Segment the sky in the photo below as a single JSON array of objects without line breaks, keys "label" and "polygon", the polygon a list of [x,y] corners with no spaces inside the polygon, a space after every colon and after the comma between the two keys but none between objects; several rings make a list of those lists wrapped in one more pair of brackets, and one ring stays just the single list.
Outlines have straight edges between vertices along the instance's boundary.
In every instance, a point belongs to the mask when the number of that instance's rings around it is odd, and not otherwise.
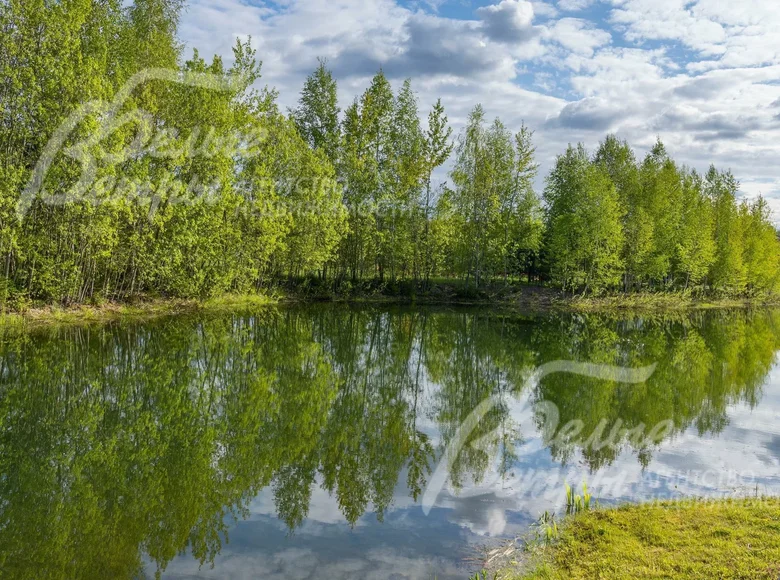
[{"label": "sky", "polygon": [[641,158],[660,136],[673,158],[703,172],[711,164],[734,171],[748,199],[762,195],[770,201],[775,221],[780,221],[780,12],[776,0],[511,0],[491,1],[434,0],[190,0],[180,25],[180,36],[188,50],[198,48],[202,56],[219,54],[229,62],[236,39],[250,37],[262,64],[262,84],[277,88],[282,108],[295,106],[305,78],[316,66],[318,57],[326,57],[338,81],[342,109],[367,88],[370,78],[381,67],[397,89],[405,78],[412,78],[423,118],[439,96],[457,134],[471,109],[481,102],[489,118],[498,116],[514,132],[525,122],[533,131],[540,171],[539,189],[557,154],[563,153],[568,143],[584,142],[591,151],[610,132],[628,140]]}]

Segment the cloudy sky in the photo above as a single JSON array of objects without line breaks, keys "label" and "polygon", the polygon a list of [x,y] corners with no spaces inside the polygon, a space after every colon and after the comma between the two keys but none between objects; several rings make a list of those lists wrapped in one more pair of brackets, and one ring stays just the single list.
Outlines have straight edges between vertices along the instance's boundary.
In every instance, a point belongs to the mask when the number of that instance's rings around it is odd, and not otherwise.
[{"label": "cloudy sky", "polygon": [[642,155],[659,135],[676,159],[702,170],[711,163],[734,170],[749,198],[761,194],[772,200],[776,220],[780,219],[780,30],[778,0],[502,0],[498,2],[453,0],[190,0],[179,33],[187,46],[229,57],[236,38],[251,35],[263,64],[264,82],[279,89],[282,106],[294,106],[305,76],[315,67],[318,55],[327,58],[338,79],[342,105],[364,90],[371,76],[381,66],[397,87],[403,78],[412,77],[423,115],[440,96],[456,129],[462,126],[470,108],[481,102],[490,117],[498,116],[515,131],[523,121],[533,129],[543,172],[569,142],[583,141],[592,149],[608,131],[628,139]]}]

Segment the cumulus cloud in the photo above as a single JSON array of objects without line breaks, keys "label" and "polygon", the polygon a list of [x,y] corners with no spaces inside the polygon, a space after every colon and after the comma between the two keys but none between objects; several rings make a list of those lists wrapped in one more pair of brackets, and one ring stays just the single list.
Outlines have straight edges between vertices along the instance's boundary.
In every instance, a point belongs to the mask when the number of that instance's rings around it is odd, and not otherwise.
[{"label": "cumulus cloud", "polygon": [[541,18],[552,18],[558,16],[559,12],[556,7],[552,4],[541,0],[532,0],[531,3],[534,9],[534,13],[536,17]]},{"label": "cumulus cloud", "polygon": [[557,4],[558,8],[564,11],[573,12],[580,11],[585,9],[594,4],[594,0],[559,0]]},{"label": "cumulus cloud", "polygon": [[555,127],[577,129],[606,133],[612,130],[620,121],[628,116],[630,112],[620,106],[600,98],[587,98],[579,101],[567,104],[558,115],[547,122],[547,127]]},{"label": "cumulus cloud", "polygon": [[759,118],[754,116],[734,116],[723,113],[704,113],[694,107],[678,106],[667,110],[655,120],[654,128],[658,131],[684,131],[690,133],[696,141],[737,140],[747,137],[751,131],[762,128],[762,124]]},{"label": "cumulus cloud", "polygon": [[675,94],[686,99],[695,100],[707,100],[716,97],[729,87],[734,81],[724,77],[701,77],[687,81],[682,85],[674,89]]},{"label": "cumulus cloud", "polygon": [[574,18],[564,18],[557,21],[553,27],[549,30],[550,37],[556,42],[573,53],[582,54],[588,56],[592,55],[596,48],[609,44],[612,38],[609,32],[598,28],[592,23],[582,19]]},{"label": "cumulus cloud", "polygon": [[727,37],[726,31],[721,23],[709,18],[696,16],[687,8],[685,0],[627,0],[623,2],[613,2],[621,6],[612,11],[611,22],[624,31],[626,38],[633,41],[652,40],[678,40],[688,46],[705,54],[712,55],[722,54],[724,43]]},{"label": "cumulus cloud", "polygon": [[422,14],[413,14],[405,23],[403,29],[403,41],[388,54],[356,47],[342,52],[333,61],[334,72],[339,76],[357,75],[362,76],[373,74],[380,66],[389,76],[398,78],[437,75],[458,76],[469,78],[491,76],[514,77],[514,61],[507,53],[491,49],[479,33],[479,27],[475,22],[446,19]]},{"label": "cumulus cloud", "polygon": [[490,38],[497,41],[514,43],[528,41],[539,33],[532,25],[534,17],[534,8],[531,2],[523,0],[502,0],[499,4],[485,6],[477,9],[476,13],[482,19],[484,32]]},{"label": "cumulus cloud", "polygon": [[719,68],[767,65],[780,63],[780,44],[776,41],[775,32],[780,24],[780,15],[773,0],[750,0],[742,2],[733,2],[721,0],[611,0],[616,7],[611,14],[611,22],[624,33],[627,39],[638,42],[650,40],[675,40],[707,58],[688,63],[690,70],[698,72]]}]

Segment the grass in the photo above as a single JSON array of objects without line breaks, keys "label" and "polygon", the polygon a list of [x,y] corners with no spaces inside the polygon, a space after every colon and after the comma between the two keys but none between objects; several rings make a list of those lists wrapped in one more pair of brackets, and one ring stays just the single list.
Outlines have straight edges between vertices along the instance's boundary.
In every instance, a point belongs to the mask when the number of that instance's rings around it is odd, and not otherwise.
[{"label": "grass", "polygon": [[665,311],[676,310],[726,308],[741,308],[753,305],[769,305],[779,303],[775,297],[765,297],[749,299],[745,298],[716,297],[710,296],[692,296],[688,293],[678,292],[668,293],[643,293],[615,294],[600,296],[573,296],[567,300],[568,307],[574,310],[583,311],[618,310],[661,310]]},{"label": "grass", "polygon": [[108,302],[100,305],[76,305],[68,307],[48,306],[30,308],[20,313],[0,313],[0,327],[24,327],[51,324],[86,324],[119,321],[146,320],[166,316],[198,312],[212,313],[248,311],[276,303],[276,297],[261,295],[229,295],[203,300],[165,299],[148,299],[127,303]]},{"label": "grass", "polygon": [[557,541],[531,549],[532,571],[524,573],[504,573],[498,577],[516,580],[608,579],[613,580],[728,578],[777,580],[780,575],[780,499],[753,498],[710,501],[661,502],[643,505],[628,505],[610,509],[585,510],[564,520]]}]

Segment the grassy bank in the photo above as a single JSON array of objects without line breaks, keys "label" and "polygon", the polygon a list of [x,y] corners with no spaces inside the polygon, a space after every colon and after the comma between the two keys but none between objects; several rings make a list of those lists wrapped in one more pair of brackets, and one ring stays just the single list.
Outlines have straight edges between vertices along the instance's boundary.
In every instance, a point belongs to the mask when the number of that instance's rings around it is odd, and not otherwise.
[{"label": "grassy bank", "polygon": [[549,286],[521,282],[516,280],[507,282],[500,280],[477,287],[462,280],[442,278],[436,278],[427,283],[416,284],[412,281],[382,282],[375,280],[364,280],[356,282],[345,281],[335,290],[331,284],[312,279],[289,281],[281,287],[282,293],[289,298],[301,300],[359,302],[403,302],[449,304],[472,304],[495,305],[525,309],[556,309],[580,311],[648,310],[659,311],[722,308],[735,308],[763,305],[780,305],[780,296],[731,297],[719,295],[687,292],[623,293],[597,295],[589,294],[585,295],[566,293]]},{"label": "grassy bank", "polygon": [[231,311],[244,311],[277,303],[276,297],[261,295],[226,295],[221,297],[203,300],[165,299],[151,298],[125,303],[109,302],[99,305],[47,306],[32,307],[20,312],[10,312],[0,313],[0,326],[33,326],[49,324],[69,324],[102,323],[124,320],[144,320],[173,315],[200,312],[217,313]]},{"label": "grassy bank", "polygon": [[619,311],[648,312],[665,312],[720,308],[739,308],[753,306],[780,305],[780,300],[774,297],[739,299],[723,297],[694,296],[681,293],[641,293],[594,296],[571,295],[546,286],[496,283],[477,288],[458,280],[440,279],[425,285],[416,285],[409,282],[388,282],[366,281],[355,284],[345,284],[337,290],[311,281],[292,283],[281,287],[272,295],[230,295],[205,300],[144,298],[125,303],[108,302],[97,305],[74,305],[66,307],[51,305],[36,305],[23,310],[0,312],[0,326],[31,324],[36,325],[51,323],[68,324],[151,318],[199,311],[214,312],[243,310],[281,302],[335,302],[361,304],[368,303],[391,303],[494,306],[509,310],[538,311],[614,312]]},{"label": "grassy bank", "polygon": [[526,556],[526,572],[503,570],[495,577],[516,580],[608,579],[615,580],[720,578],[777,580],[780,575],[780,499],[753,499],[671,502],[642,505],[629,505],[611,509],[598,509],[582,512],[565,520],[559,531],[558,539],[547,545],[530,549]]}]

